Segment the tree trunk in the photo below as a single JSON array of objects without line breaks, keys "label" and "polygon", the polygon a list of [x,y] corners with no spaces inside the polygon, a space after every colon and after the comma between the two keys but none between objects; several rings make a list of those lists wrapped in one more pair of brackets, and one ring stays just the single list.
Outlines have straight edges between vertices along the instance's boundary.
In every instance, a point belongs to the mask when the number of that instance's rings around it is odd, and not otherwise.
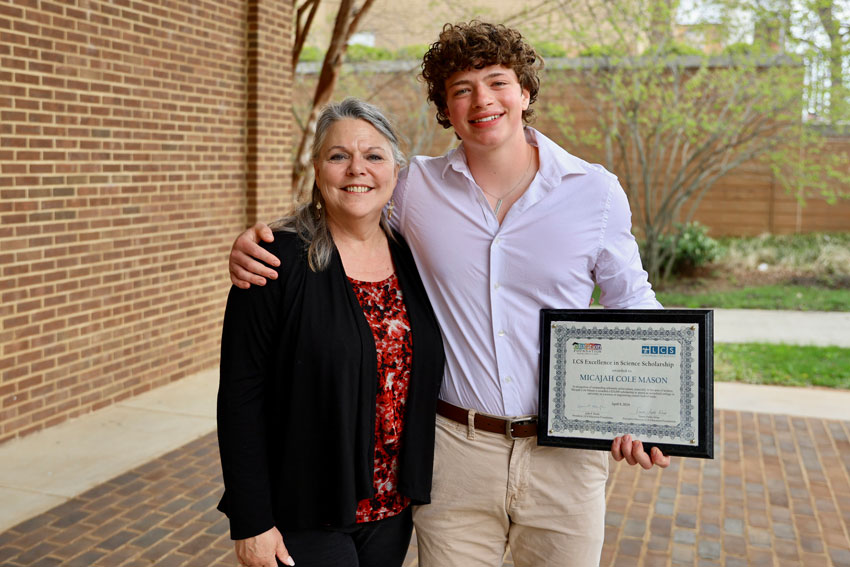
[{"label": "tree trunk", "polygon": [[831,85],[829,91],[830,97],[829,116],[832,123],[837,123],[844,118],[847,110],[847,91],[844,84],[843,63],[844,51],[839,22],[834,16],[834,0],[817,0],[816,5],[817,14],[831,45],[826,53],[829,69]]},{"label": "tree trunk", "polygon": [[[297,6],[298,0],[293,0],[293,4],[296,14],[296,24],[295,35],[293,45],[292,62],[293,72],[297,65],[307,37],[317,11],[321,0],[304,0],[301,6]],[[306,10],[310,10],[305,20],[302,19]]]},{"label": "tree trunk", "polygon": [[337,14],[331,39],[322,65],[311,108],[302,133],[293,167],[292,182],[293,193],[298,201],[307,196],[312,181],[311,160],[311,148],[315,132],[317,119],[322,107],[331,99],[336,85],[348,41],[357,28],[362,17],[372,5],[374,0],[365,0],[361,7],[357,8],[353,0],[341,0]]}]

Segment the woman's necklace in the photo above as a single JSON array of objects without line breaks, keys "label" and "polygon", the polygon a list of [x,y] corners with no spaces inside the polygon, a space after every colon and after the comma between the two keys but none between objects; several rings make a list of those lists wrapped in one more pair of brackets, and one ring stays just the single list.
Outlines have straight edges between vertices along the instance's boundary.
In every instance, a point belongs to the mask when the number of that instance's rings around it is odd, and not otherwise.
[{"label": "woman's necklace", "polygon": [[521,185],[527,176],[533,161],[533,149],[530,153],[526,169],[522,175],[511,189],[501,197],[496,196],[482,188],[482,191],[486,194],[497,200],[495,207],[493,209],[494,214],[498,216],[500,210],[504,200],[516,191]]}]

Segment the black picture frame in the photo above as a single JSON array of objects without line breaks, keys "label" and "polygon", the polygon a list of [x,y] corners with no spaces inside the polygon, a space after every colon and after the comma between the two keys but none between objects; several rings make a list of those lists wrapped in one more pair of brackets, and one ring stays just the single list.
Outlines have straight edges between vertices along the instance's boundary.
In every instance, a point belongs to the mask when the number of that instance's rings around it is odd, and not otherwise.
[{"label": "black picture frame", "polygon": [[[543,445],[609,451],[614,437],[630,432],[638,440],[641,436],[633,431],[614,431],[609,439],[564,435],[550,428],[550,416],[554,423],[579,423],[566,419],[556,408],[561,407],[550,399],[550,366],[564,366],[558,360],[551,362],[553,354],[563,357],[564,337],[569,337],[572,322],[580,326],[583,333],[602,332],[606,340],[642,341],[651,340],[639,331],[627,331],[617,327],[616,323],[661,323],[652,329],[670,324],[670,331],[664,337],[678,337],[683,324],[690,324],[688,328],[696,331],[696,338],[688,336],[685,342],[688,352],[680,351],[679,357],[693,356],[690,350],[697,349],[695,364],[682,365],[682,388],[696,388],[697,410],[697,432],[689,443],[666,443],[641,440],[647,453],[655,445],[667,455],[713,459],[714,400],[713,395],[713,311],[704,309],[542,309],[540,321],[540,358],[538,444]],[[556,329],[567,329],[559,332],[558,345],[554,352],[551,338]],[[600,421],[600,427],[607,428],[624,424],[610,424]],[[613,403],[611,399],[600,398],[600,404]],[[654,432],[660,427],[647,425]],[[681,407],[681,415],[690,415]],[[688,389],[688,399],[694,398]]]}]

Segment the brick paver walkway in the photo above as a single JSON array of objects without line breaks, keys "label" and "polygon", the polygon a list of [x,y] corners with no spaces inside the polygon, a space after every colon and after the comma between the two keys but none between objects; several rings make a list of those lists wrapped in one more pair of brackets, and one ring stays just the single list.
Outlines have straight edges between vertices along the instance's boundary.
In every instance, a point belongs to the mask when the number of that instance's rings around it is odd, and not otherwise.
[{"label": "brick paver walkway", "polygon": [[[669,469],[648,472],[614,463],[608,489],[608,512],[602,566],[711,565],[738,566],[850,566],[850,421],[837,421],[718,410],[715,420],[715,461],[676,459]],[[0,565],[11,567],[25,566],[104,567],[180,566],[207,567],[236,565],[224,517],[214,509],[222,489],[215,437],[213,433],[97,487],[60,506],[0,534]],[[414,543],[405,567],[417,566]]]}]

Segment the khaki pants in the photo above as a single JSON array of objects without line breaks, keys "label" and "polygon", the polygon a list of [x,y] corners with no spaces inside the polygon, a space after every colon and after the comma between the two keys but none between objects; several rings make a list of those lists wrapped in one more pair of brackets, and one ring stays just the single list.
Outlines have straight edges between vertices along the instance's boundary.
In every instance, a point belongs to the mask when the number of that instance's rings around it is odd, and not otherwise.
[{"label": "khaki pants", "polygon": [[603,452],[537,446],[536,438],[509,439],[504,435],[474,430],[438,415],[437,422],[432,503],[415,508],[414,517],[421,567],[499,567],[509,543],[515,567],[598,567],[604,535],[605,485],[608,472],[608,454]]}]

